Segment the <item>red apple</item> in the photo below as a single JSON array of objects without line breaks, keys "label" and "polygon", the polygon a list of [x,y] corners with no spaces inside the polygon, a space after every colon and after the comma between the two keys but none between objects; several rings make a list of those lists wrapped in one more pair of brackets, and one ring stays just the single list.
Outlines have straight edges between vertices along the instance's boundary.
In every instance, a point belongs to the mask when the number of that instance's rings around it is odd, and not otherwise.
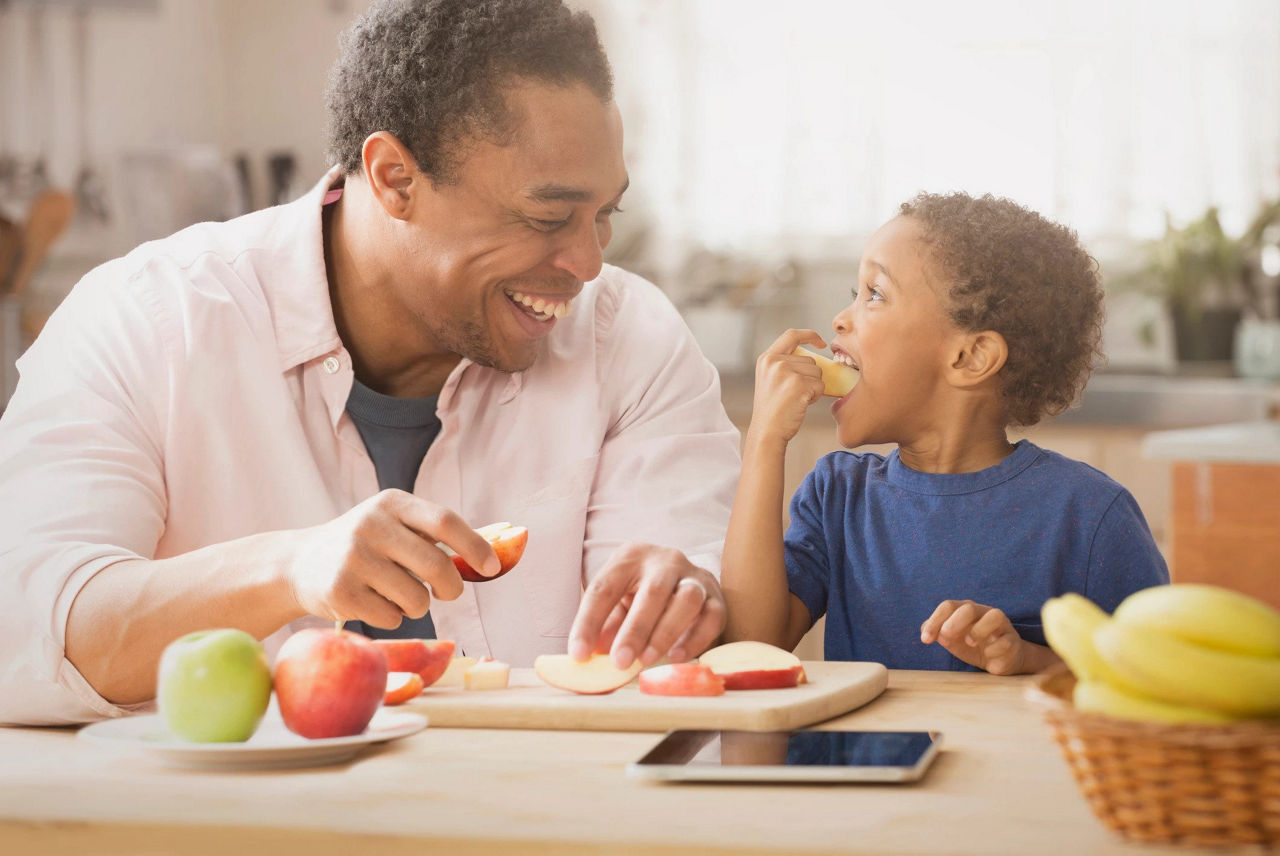
[{"label": "red apple", "polygon": [[387,659],[381,648],[365,637],[345,630],[307,629],[294,634],[285,641],[277,656],[274,675],[275,688],[281,714],[285,724],[291,731],[307,738],[323,738],[355,735],[363,732],[382,701],[386,690],[388,670]]},{"label": "red apple", "polygon": [[637,658],[628,669],[618,669],[607,654],[596,653],[584,661],[576,661],[569,655],[542,655],[535,658],[534,667],[537,676],[551,686],[581,694],[602,694],[609,693],[630,682],[643,668]]},{"label": "red apple", "polygon": [[418,673],[409,671],[392,671],[388,674],[383,702],[384,706],[398,705],[421,694],[424,688],[423,680]]},{"label": "red apple", "polygon": [[460,575],[464,580],[472,582],[483,582],[499,578],[512,569],[522,557],[528,538],[528,528],[521,526],[514,526],[507,522],[490,524],[475,530],[490,543],[500,562],[500,571],[492,576],[487,576],[475,570],[461,556],[453,555],[452,559]]},{"label": "red apple", "polygon": [[725,679],[725,689],[732,690],[770,689],[793,687],[805,681],[805,673],[800,660],[793,653],[769,644],[755,641],[740,641],[726,644],[709,650],[702,654],[698,661]]},{"label": "red apple", "polygon": [[717,696],[725,693],[725,680],[716,674],[708,667],[699,663],[678,663],[653,667],[640,672],[638,680],[640,691],[647,694],[670,696]]},{"label": "red apple", "polygon": [[389,671],[394,672],[401,671],[418,673],[425,687],[434,684],[444,673],[454,652],[455,644],[453,640],[421,639],[382,639],[373,641],[387,657]]}]

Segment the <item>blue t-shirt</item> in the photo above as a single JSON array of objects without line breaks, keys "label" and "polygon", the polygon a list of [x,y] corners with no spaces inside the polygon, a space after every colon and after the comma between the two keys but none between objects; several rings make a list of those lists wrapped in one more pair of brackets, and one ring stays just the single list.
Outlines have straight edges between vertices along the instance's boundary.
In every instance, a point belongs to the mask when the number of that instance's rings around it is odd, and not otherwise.
[{"label": "blue t-shirt", "polygon": [[920,626],[944,599],[967,599],[1003,610],[1024,640],[1045,644],[1039,611],[1048,598],[1068,592],[1079,592],[1110,613],[1127,594],[1168,581],[1168,570],[1138,506],[1128,490],[1098,470],[1023,440],[997,465],[975,473],[937,474],[914,471],[902,463],[896,450],[887,457],[869,453],[836,452],[822,457],[795,494],[784,544],[789,588],[806,604],[813,622],[826,614],[825,657],[831,660],[875,661],[899,669],[972,670],[940,645],[920,642]]}]

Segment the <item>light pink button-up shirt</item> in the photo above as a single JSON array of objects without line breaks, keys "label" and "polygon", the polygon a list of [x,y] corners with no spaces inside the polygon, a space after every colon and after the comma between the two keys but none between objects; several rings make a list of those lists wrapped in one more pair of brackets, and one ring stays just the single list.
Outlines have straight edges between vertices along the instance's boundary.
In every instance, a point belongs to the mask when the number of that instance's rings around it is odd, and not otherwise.
[{"label": "light pink button-up shirt", "polygon": [[[76,286],[19,364],[22,379],[0,425],[0,723],[54,724],[86,721],[124,712],[99,696],[65,657],[65,628],[72,600],[93,575],[119,560],[168,557],[255,533],[312,526],[330,520],[379,490],[374,467],[344,407],[353,381],[352,363],[333,321],[323,260],[320,209],[331,174],[303,199],[225,223],[197,225],[96,268]],[[466,585],[460,599],[431,605],[437,631],[467,652],[527,666],[537,654],[562,651],[584,586],[623,540],[645,541],[678,548],[716,574],[739,465],[738,438],[720,403],[718,379],[669,301],[651,283],[608,266],[554,328],[533,368],[513,376],[461,360],[437,399],[442,428],[421,466],[414,492],[457,511],[475,527],[502,519],[530,527],[529,545],[518,568],[498,580]],[[310,617],[284,627],[265,641],[270,656],[293,631],[323,621]]]}]

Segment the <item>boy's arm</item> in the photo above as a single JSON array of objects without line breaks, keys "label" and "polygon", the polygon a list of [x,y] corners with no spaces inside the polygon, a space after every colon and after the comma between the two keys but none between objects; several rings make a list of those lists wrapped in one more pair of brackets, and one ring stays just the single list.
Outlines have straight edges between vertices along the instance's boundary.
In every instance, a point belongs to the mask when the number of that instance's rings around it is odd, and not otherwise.
[{"label": "boy's arm", "polygon": [[808,609],[801,600],[789,591],[785,568],[782,515],[785,441],[754,436],[749,432],[744,447],[743,473],[740,479],[726,539],[721,583],[727,606],[726,641],[754,640],[767,642],[789,650],[794,649],[810,625]]},{"label": "boy's arm", "polygon": [[790,330],[780,336],[757,360],[753,416],[744,444],[743,465],[725,543],[721,580],[727,608],[726,641],[750,639],[793,649],[809,626],[808,608],[789,591],[784,561],[782,512],[785,447],[798,431],[808,406],[822,395],[821,372],[812,358],[792,354],[799,343],[825,345],[814,331]]}]

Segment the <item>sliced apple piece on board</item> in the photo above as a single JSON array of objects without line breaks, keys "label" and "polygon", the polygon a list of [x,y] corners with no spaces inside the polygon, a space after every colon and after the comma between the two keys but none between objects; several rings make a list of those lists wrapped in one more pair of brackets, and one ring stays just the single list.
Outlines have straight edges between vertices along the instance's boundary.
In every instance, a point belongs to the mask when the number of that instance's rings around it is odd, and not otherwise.
[{"label": "sliced apple piece on board", "polygon": [[489,542],[500,562],[500,571],[492,576],[487,576],[474,569],[460,556],[454,554],[452,550],[446,550],[450,555],[460,575],[464,580],[472,582],[484,582],[499,578],[515,567],[522,556],[528,540],[528,528],[521,526],[514,526],[506,521],[481,527],[474,530]]},{"label": "sliced apple piece on board", "polygon": [[487,658],[481,658],[479,662],[467,669],[463,675],[465,688],[469,690],[485,690],[506,688],[509,682],[510,666],[506,663]]},{"label": "sliced apple piece on board", "polygon": [[767,689],[793,687],[805,681],[804,670],[800,660],[793,653],[766,643],[754,641],[738,641],[713,648],[702,654],[698,661],[725,679],[726,690]]},{"label": "sliced apple piece on board", "polygon": [[822,377],[824,385],[823,395],[838,398],[849,393],[858,382],[860,374],[857,370],[803,347],[797,347],[792,353],[807,356],[815,360],[822,372]]},{"label": "sliced apple piece on board", "polygon": [[468,656],[460,656],[450,659],[444,672],[432,685],[436,687],[460,687],[464,685],[464,675],[467,670],[476,664],[477,658]]},{"label": "sliced apple piece on board", "polygon": [[535,672],[540,679],[554,687],[581,694],[604,694],[612,692],[630,682],[643,668],[638,658],[626,669],[618,669],[608,654],[594,653],[587,660],[577,661],[567,654],[538,656],[534,663]]},{"label": "sliced apple piece on board", "polygon": [[393,671],[388,673],[386,685],[386,690],[383,701],[384,706],[391,706],[400,704],[421,694],[424,688],[423,680],[417,672],[407,671]]},{"label": "sliced apple piece on board", "polygon": [[379,639],[373,641],[387,657],[390,672],[405,671],[419,674],[425,687],[434,684],[446,670],[454,653],[455,643],[451,640],[425,639]]},{"label": "sliced apple piece on board", "polygon": [[725,680],[705,665],[698,663],[677,663],[653,667],[642,671],[639,675],[638,682],[640,691],[645,694],[668,696],[714,696],[723,695],[725,691]]}]

